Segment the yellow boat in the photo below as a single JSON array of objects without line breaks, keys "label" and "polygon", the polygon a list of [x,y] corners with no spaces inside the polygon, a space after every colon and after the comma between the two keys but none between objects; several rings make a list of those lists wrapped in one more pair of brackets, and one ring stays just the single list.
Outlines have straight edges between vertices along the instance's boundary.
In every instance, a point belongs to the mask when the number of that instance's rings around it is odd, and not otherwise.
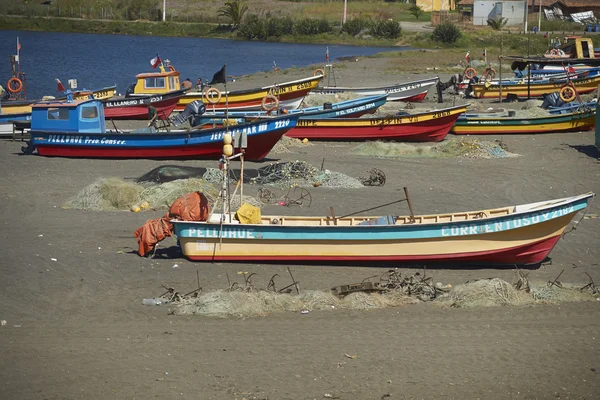
[{"label": "yellow boat", "polygon": [[[565,80],[557,81],[547,80],[532,82],[528,85],[526,80],[502,82],[502,99],[510,95],[520,98],[541,98],[543,95],[555,92],[559,92],[566,84]],[[477,83],[472,85],[473,93],[473,97],[480,98],[499,98],[500,92],[500,83],[497,81]],[[597,88],[600,83],[600,75],[596,76],[569,80],[576,89],[579,94],[591,93]]]}]

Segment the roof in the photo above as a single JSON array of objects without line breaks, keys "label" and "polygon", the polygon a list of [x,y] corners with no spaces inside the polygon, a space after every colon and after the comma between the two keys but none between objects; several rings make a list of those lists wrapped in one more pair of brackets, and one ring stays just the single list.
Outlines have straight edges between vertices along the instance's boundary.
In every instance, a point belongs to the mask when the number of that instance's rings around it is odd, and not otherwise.
[{"label": "roof", "polygon": [[143,73],[136,75],[136,78],[140,79],[141,78],[160,77],[171,76],[178,76],[180,73],[177,71],[166,71],[165,73],[161,72]]},{"label": "roof", "polygon": [[[528,0],[529,7],[539,7],[541,2],[542,6],[547,8],[557,3],[562,3],[566,7],[585,7],[596,8],[600,7],[600,3],[596,0]],[[459,6],[466,5],[473,5],[474,0],[462,0],[459,4]],[[507,1],[518,1],[516,0],[504,0]],[[501,0],[497,2],[502,2]],[[487,1],[493,1],[489,0]]]},{"label": "roof", "polygon": [[82,104],[90,102],[100,102],[96,99],[85,99],[83,100],[75,100],[71,102],[61,101],[54,101],[56,100],[48,101],[43,101],[32,104],[32,108],[51,108],[68,107],[66,108],[72,107],[76,107]]},{"label": "roof", "polygon": [[562,3],[567,7],[585,7],[596,8],[600,7],[599,1],[595,0],[560,0],[556,2],[558,2]]}]

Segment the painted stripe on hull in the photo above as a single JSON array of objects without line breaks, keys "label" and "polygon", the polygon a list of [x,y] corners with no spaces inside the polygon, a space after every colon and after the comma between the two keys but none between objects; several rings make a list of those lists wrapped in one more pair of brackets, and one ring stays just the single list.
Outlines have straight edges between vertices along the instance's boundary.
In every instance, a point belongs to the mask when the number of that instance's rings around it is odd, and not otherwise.
[{"label": "painted stripe on hull", "polygon": [[[159,159],[190,158],[198,158],[219,159],[222,155],[223,144],[221,140],[216,142],[185,146],[130,148],[89,146],[68,146],[36,144],[37,152],[42,156],[52,156],[78,158],[120,158],[124,159],[143,158]],[[250,160],[260,160],[266,157],[272,148],[279,140],[283,136],[284,130],[279,130],[264,134],[248,136],[248,147],[245,155],[245,159]]]},{"label": "painted stripe on hull", "polygon": [[322,255],[302,256],[284,255],[262,256],[237,256],[233,255],[221,256],[204,256],[186,255],[187,258],[193,261],[286,261],[339,262],[343,261],[350,262],[416,262],[481,263],[499,265],[508,265],[512,264],[523,265],[537,264],[543,261],[548,255],[560,238],[560,234],[549,238],[525,245],[505,249],[474,252],[454,253],[427,255],[375,255],[353,256],[332,256]]},{"label": "painted stripe on hull", "polygon": [[286,133],[286,136],[302,139],[305,138],[311,139],[332,140],[374,140],[381,139],[414,142],[437,142],[444,139],[454,124],[460,113],[431,120],[420,122],[393,125],[369,126],[358,126],[354,127],[346,125],[334,126],[297,126]]},{"label": "painted stripe on hull", "polygon": [[[104,108],[105,119],[141,119],[145,120],[149,119],[148,114],[148,105],[142,105],[118,107]],[[157,109],[158,119],[165,119],[169,117],[177,105],[180,98],[177,97],[165,100],[151,104]]]}]

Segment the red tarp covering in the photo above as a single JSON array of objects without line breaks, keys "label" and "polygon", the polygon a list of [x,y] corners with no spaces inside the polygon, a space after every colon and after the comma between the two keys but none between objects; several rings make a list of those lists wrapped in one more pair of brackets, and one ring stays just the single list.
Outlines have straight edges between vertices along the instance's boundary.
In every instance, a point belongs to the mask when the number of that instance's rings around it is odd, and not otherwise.
[{"label": "red tarp covering", "polygon": [[169,221],[173,219],[189,221],[206,221],[209,216],[210,209],[208,200],[202,192],[191,192],[175,200],[166,214],[161,219],[149,220],[141,227],[133,233],[139,245],[138,253],[142,256],[144,256],[154,249],[155,245],[159,242],[172,235],[173,229]]}]

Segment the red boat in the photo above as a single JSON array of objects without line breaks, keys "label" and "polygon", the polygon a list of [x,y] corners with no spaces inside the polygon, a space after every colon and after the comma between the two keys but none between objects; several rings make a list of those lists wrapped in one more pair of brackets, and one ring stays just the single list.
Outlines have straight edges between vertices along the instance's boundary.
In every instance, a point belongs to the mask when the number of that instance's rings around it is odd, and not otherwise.
[{"label": "red boat", "polygon": [[419,142],[437,142],[444,139],[460,115],[466,111],[468,104],[448,108],[407,115],[397,115],[378,118],[321,119],[299,119],[296,126],[285,134],[290,137],[302,139],[341,140],[389,140]]},{"label": "red boat", "polygon": [[141,96],[115,96],[105,100],[104,105],[105,119],[148,119],[148,107],[151,105],[156,108],[158,117],[156,118],[165,120],[169,117],[177,105],[180,98],[185,94],[185,90],[177,90],[164,93]]}]

